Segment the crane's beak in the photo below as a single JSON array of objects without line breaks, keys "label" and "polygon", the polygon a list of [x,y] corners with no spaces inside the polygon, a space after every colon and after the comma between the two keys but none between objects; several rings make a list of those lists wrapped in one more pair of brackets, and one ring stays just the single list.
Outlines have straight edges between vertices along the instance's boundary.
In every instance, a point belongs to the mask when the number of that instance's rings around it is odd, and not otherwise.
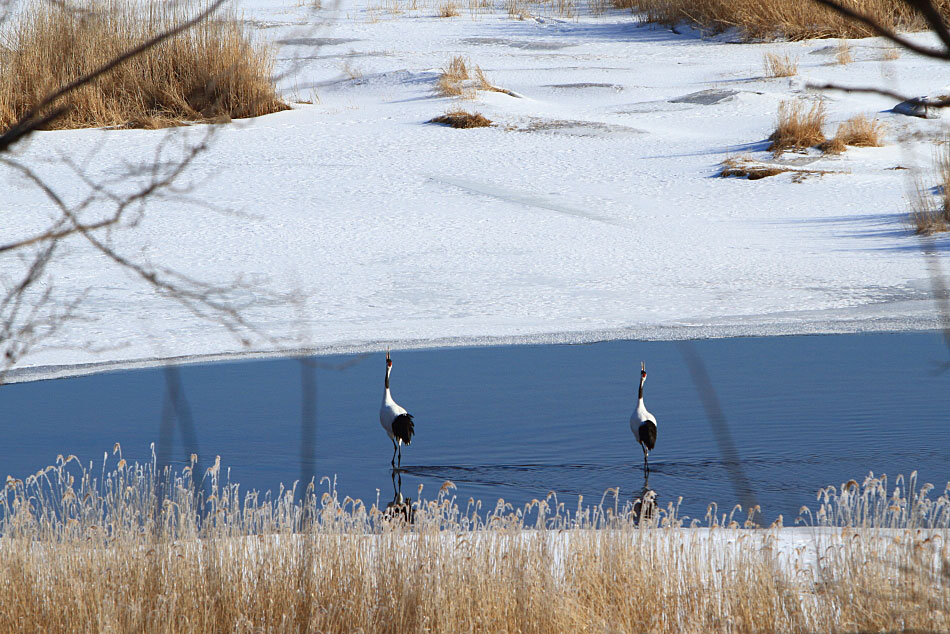
[{"label": "crane's beak", "polygon": [[641,362],[641,371],[644,372],[645,372],[645,362]]},{"label": "crane's beak", "polygon": [[386,360],[389,361],[390,359],[390,350],[387,346],[386,353]]}]

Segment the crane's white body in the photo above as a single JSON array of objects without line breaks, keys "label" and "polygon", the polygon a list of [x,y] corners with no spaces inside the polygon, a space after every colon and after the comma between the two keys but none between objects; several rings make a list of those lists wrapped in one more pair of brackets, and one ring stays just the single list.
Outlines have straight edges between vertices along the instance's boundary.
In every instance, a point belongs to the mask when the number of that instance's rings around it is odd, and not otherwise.
[{"label": "crane's white body", "polygon": [[398,416],[408,413],[406,409],[397,404],[393,399],[389,388],[385,388],[379,414],[380,423],[390,439],[401,444],[401,439],[396,439],[393,430],[393,423]]},{"label": "crane's white body", "polygon": [[638,436],[639,426],[648,421],[656,424],[656,419],[646,408],[642,398],[640,398],[636,409],[630,418],[630,427],[632,432]]}]

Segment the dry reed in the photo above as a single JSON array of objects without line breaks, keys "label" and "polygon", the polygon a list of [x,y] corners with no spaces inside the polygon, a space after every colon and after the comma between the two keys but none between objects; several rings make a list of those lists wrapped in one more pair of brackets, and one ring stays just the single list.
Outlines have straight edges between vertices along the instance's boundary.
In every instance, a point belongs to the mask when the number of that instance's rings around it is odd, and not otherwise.
[{"label": "dry reed", "polygon": [[457,17],[460,15],[459,6],[455,0],[444,0],[437,5],[437,15],[442,18]]},{"label": "dry reed", "polygon": [[854,61],[850,46],[847,40],[843,38],[839,40],[836,52],[835,59],[836,63],[840,65],[848,65]]},{"label": "dry reed", "polygon": [[767,52],[764,56],[764,60],[765,76],[771,78],[789,77],[794,76],[798,73],[798,57],[793,57],[787,53],[782,54]]},{"label": "dry reed", "polygon": [[[642,11],[648,21],[674,26],[684,21],[716,33],[736,27],[745,38],[758,40],[787,39],[795,40],[832,37],[861,38],[874,35],[869,28],[855,21],[847,19],[816,3],[797,0],[654,0],[614,0],[615,6]],[[882,24],[893,29],[910,31],[927,29],[926,23],[905,3],[898,0],[845,0],[844,4],[872,17]],[[950,0],[935,0],[935,4],[945,19],[950,18]]]},{"label": "dry reed", "polygon": [[935,153],[934,170],[936,176],[938,197],[933,196],[928,188],[918,179],[915,183],[915,188],[911,196],[911,211],[909,215],[909,222],[912,229],[915,233],[925,235],[950,231],[950,142],[943,142]]},{"label": "dry reed", "polygon": [[[66,115],[52,123],[55,128],[107,126],[161,127],[187,121],[218,121],[262,115],[288,108],[277,96],[271,78],[273,59],[268,47],[253,44],[234,16],[220,13],[116,68],[98,81],[77,90],[60,100],[71,108]],[[0,130],[5,129],[57,88],[89,72],[159,32],[185,20],[191,4],[106,0],[92,0],[79,11],[60,3],[35,2],[21,10],[6,28],[4,53],[0,58]]]},{"label": "dry reed", "polygon": [[411,522],[400,512],[339,497],[328,483],[325,492],[284,490],[276,495],[241,494],[238,485],[225,482],[218,462],[194,485],[193,463],[175,476],[157,477],[154,464],[131,465],[122,460],[110,471],[93,474],[70,456],[24,480],[8,479],[0,505],[0,631],[63,632],[113,631],[158,632],[507,632],[627,631],[676,632],[947,631],[950,626],[950,549],[946,540],[950,517],[948,490],[933,500],[930,485],[918,487],[915,475],[889,483],[885,476],[821,490],[817,511],[802,510],[804,538],[796,548],[782,545],[781,520],[768,530],[743,530],[734,518],[711,505],[703,527],[679,519],[674,505],[639,516],[617,501],[615,491],[594,505],[568,510],[553,495],[516,510],[502,501],[487,511],[472,503],[460,509],[449,482],[430,500],[411,501]]},{"label": "dry reed", "polygon": [[789,149],[802,150],[823,144],[826,139],[822,132],[822,128],[826,115],[824,102],[820,100],[813,103],[812,107],[806,111],[805,105],[799,100],[793,101],[784,101],[780,103],[777,119],[776,129],[769,138],[772,142],[770,149],[776,156]]}]

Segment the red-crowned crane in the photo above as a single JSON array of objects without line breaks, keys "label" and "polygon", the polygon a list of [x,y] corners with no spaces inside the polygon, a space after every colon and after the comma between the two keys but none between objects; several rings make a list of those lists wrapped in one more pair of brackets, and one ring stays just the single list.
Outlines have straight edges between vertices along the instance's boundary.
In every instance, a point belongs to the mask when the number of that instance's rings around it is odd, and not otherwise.
[{"label": "red-crowned crane", "polygon": [[637,407],[630,419],[630,426],[632,431],[637,438],[643,451],[644,459],[644,470],[649,472],[648,457],[649,451],[654,449],[657,431],[657,425],[655,417],[645,408],[643,397],[643,388],[647,375],[645,368],[645,363],[641,361],[641,374]]},{"label": "red-crowned crane", "polygon": [[397,469],[397,451],[399,463],[401,466],[401,448],[403,444],[409,446],[414,432],[413,416],[393,400],[390,391],[390,376],[392,365],[389,351],[387,348],[386,359],[385,387],[380,412],[380,423],[393,443],[394,449],[393,459],[391,463],[393,467]]}]

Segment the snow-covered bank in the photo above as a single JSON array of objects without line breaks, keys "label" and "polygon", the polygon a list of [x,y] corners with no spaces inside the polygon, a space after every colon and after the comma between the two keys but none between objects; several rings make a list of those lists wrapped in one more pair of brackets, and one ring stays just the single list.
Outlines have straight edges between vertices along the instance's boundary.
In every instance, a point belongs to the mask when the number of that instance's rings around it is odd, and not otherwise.
[{"label": "snow-covered bank", "polygon": [[[722,159],[746,152],[761,159],[780,101],[795,96],[813,98],[805,83],[884,84],[912,94],[935,94],[946,67],[908,54],[887,61],[882,40],[852,41],[853,64],[834,65],[834,42],[736,44],[641,25],[623,11],[568,20],[545,14],[526,20],[511,20],[499,2],[490,14],[437,19],[434,3],[396,12],[363,0],[323,13],[289,0],[255,0],[245,7],[247,21],[277,47],[285,95],[320,101],[259,119],[222,125],[210,150],[190,168],[188,198],[240,213],[227,215],[176,200],[154,200],[139,227],[112,236],[117,248],[175,268],[199,280],[224,281],[240,275],[253,287],[295,294],[299,301],[253,304],[246,316],[278,342],[259,339],[245,346],[220,326],[200,319],[109,265],[77,239],[54,270],[57,289],[77,295],[89,289],[82,316],[23,362],[11,380],[24,380],[151,363],[153,359],[210,360],[241,355],[374,350],[382,347],[673,338],[930,329],[938,326],[926,262],[905,225],[907,173],[917,173],[930,185],[933,144],[944,124],[885,112],[894,101],[876,96],[828,93],[830,128],[856,114],[875,114],[889,125],[885,148],[851,148],[843,156],[785,155],[786,161],[833,173],[799,178],[790,173],[755,181],[715,178]],[[151,153],[169,131],[81,130],[38,134],[18,156],[72,200],[84,196],[84,185],[60,156],[80,157],[91,176],[107,178]],[[480,66],[492,82],[519,95],[484,91],[461,106],[478,110],[497,123],[493,128],[460,131],[424,123],[455,104],[433,92],[439,69],[457,54]],[[47,202],[37,190],[4,169],[3,242],[31,234],[46,216]],[[763,79],[762,54],[778,50],[799,57],[799,77]],[[1,259],[0,275],[11,277],[18,263]]]}]

